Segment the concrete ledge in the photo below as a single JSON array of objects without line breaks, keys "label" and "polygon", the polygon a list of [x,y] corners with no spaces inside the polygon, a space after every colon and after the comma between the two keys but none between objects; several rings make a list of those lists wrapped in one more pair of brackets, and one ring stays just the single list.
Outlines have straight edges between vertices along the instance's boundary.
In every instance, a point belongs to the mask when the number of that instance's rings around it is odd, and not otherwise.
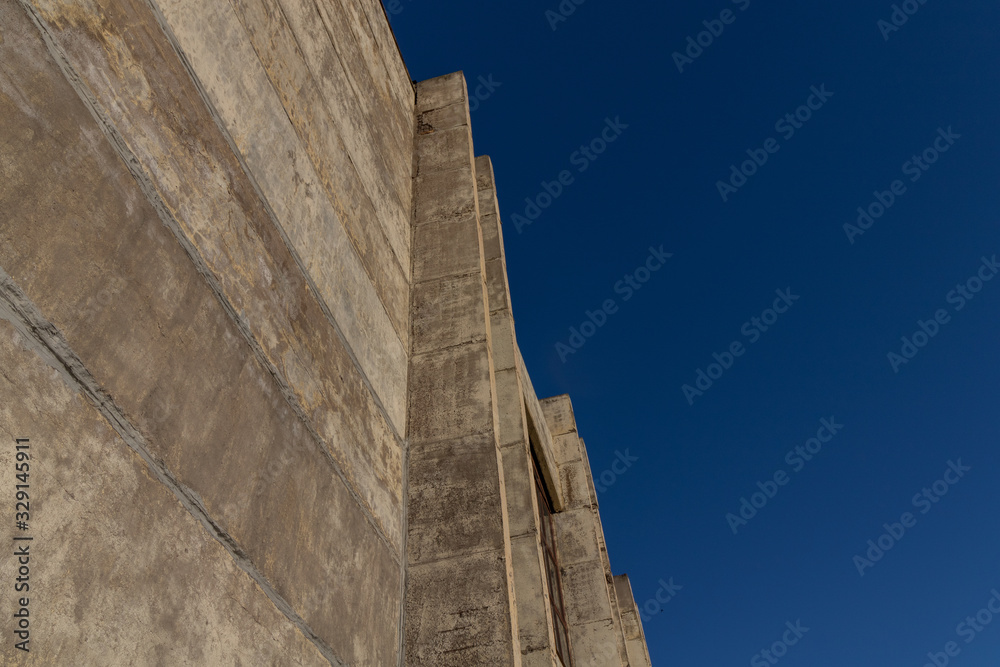
[{"label": "concrete ledge", "polygon": [[519,371],[524,392],[524,400],[527,413],[529,417],[529,428],[532,437],[532,441],[536,446],[536,455],[541,466],[540,471],[553,504],[553,508],[556,512],[563,511],[567,506],[558,471],[558,460],[553,449],[552,436],[543,412],[542,406],[536,395],[519,349],[517,349],[517,367]]},{"label": "concrete ledge", "polygon": [[470,212],[468,217],[450,220],[437,220],[414,228],[414,285],[444,277],[476,274],[481,279],[482,260],[480,255],[481,241],[474,213]]},{"label": "concrete ledge", "polygon": [[540,401],[550,432],[554,436],[577,431],[577,427],[570,397],[565,394],[544,399]]},{"label": "concrete ledge", "polygon": [[628,575],[622,574],[614,577],[614,585],[621,615],[622,624],[630,667],[651,667],[651,662],[648,652],[640,614],[636,604]]}]

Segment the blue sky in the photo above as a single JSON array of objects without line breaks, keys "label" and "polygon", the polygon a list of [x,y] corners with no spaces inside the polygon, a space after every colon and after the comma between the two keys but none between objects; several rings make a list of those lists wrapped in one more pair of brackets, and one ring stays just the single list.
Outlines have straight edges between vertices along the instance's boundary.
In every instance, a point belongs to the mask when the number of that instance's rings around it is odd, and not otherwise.
[{"label": "blue sky", "polygon": [[[476,153],[491,155],[496,172],[518,340],[539,396],[570,393],[596,477],[608,471],[599,500],[614,571],[629,573],[638,603],[654,600],[662,581],[682,587],[644,626],[654,665],[902,666],[996,667],[1000,662],[1000,616],[984,625],[974,619],[1000,587],[998,439],[1000,284],[992,258],[1000,256],[1000,94],[997,3],[909,0],[895,17],[892,2],[812,3],[714,0],[630,6],[599,0],[560,6],[558,1],[398,2],[389,15],[410,72],[416,81],[462,69],[481,94],[472,115]],[[611,472],[617,451],[639,459],[620,475]],[[859,561],[879,538],[889,548],[868,565]]]}]

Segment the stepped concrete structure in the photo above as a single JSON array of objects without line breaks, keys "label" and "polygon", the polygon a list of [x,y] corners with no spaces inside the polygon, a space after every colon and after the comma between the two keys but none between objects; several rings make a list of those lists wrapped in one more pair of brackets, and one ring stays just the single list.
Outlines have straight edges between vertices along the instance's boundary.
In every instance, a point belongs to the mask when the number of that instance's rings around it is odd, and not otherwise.
[{"label": "stepped concrete structure", "polygon": [[628,579],[612,575],[586,450],[568,396],[537,399],[516,339],[494,174],[489,158],[474,153],[466,82],[461,72],[413,84],[378,0],[0,0],[0,467],[5,489],[0,581],[4,587],[0,649],[3,665],[260,665],[649,667],[649,658]]}]

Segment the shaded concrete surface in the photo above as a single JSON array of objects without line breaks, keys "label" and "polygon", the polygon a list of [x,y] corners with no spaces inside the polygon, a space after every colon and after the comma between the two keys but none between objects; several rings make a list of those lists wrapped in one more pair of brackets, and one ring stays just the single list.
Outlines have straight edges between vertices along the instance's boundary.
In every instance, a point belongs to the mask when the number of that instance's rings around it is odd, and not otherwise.
[{"label": "shaded concrete surface", "polygon": [[408,486],[405,651],[407,665],[521,665],[503,466],[499,444],[495,370],[492,356],[490,311],[465,79],[461,73],[421,82],[417,87],[417,136],[415,149],[414,256]]},{"label": "shaded concrete surface", "polygon": [[[31,440],[32,627],[30,655],[0,641],[2,664],[241,664],[558,667],[534,470],[553,506],[565,608],[576,667],[650,664],[628,579],[613,578],[587,455],[568,396],[538,400],[518,347],[492,163],[474,154],[466,84],[462,73],[411,83],[379,0],[0,0],[0,435],[0,473],[13,475],[13,437]],[[0,583],[15,577],[15,560],[2,558]],[[15,619],[3,608],[0,633],[11,638]],[[3,521],[0,539],[12,543],[12,522]]]}]

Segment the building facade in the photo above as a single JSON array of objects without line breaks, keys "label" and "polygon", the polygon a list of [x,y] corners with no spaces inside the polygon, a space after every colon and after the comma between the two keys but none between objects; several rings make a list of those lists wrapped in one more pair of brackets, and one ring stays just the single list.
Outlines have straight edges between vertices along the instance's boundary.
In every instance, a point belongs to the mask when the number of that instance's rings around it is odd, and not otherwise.
[{"label": "building facade", "polygon": [[408,666],[649,667],[641,623],[627,577],[612,575],[587,455],[568,396],[537,399],[515,338],[495,180],[489,158],[474,153],[466,82],[461,72],[413,84],[378,0],[0,0],[0,426],[10,443],[0,446],[0,472],[22,472],[30,508],[0,527],[7,544],[30,545],[30,565],[0,558],[0,582],[26,577],[24,591],[5,597],[0,648],[5,664],[267,664]]}]

